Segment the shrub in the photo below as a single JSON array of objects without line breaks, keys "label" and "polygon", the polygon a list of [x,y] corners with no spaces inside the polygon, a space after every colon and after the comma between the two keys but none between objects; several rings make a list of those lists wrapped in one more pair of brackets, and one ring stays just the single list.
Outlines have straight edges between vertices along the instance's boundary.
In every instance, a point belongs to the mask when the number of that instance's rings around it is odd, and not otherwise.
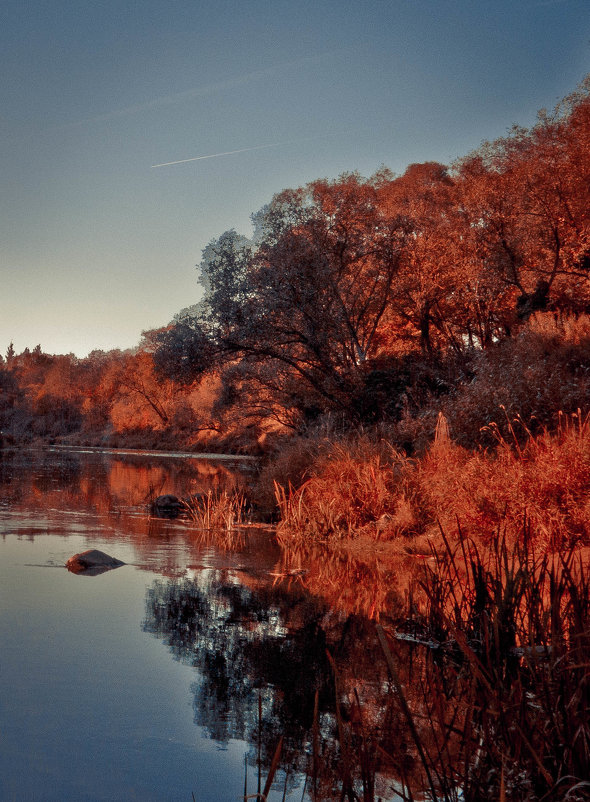
[{"label": "shrub", "polygon": [[[394,521],[403,494],[401,485],[406,459],[383,440],[373,440],[365,435],[333,443],[325,443],[307,470],[308,477],[297,489],[290,485],[288,490],[277,482],[276,490],[281,516],[278,533],[281,539],[306,538],[327,539],[332,537],[353,536],[362,528],[379,521],[384,525]],[[402,502],[401,516],[405,518],[408,512]]]},{"label": "shrub", "polygon": [[[571,414],[587,406],[590,395],[590,316],[557,318],[551,313],[537,313],[516,337],[509,338],[481,353],[475,358],[472,366],[474,377],[468,384],[460,384],[451,400],[445,401],[441,408],[450,422],[453,439],[461,445],[472,447],[478,444],[495,445],[494,433],[488,427],[492,422],[505,439],[511,438],[510,421],[518,415],[533,433],[558,427],[560,413]],[[521,440],[527,440],[527,430],[521,429],[518,435]]]}]

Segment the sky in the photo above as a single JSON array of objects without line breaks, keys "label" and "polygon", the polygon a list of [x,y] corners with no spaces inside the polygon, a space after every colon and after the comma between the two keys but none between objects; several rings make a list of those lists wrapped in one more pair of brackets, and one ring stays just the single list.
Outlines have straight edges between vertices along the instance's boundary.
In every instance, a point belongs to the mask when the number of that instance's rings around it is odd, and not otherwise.
[{"label": "sky", "polygon": [[448,165],[489,139],[505,135],[513,124],[532,125],[540,108],[552,108],[590,72],[590,0],[123,0],[2,0],[0,14],[0,354],[13,342],[17,352],[40,345],[45,352],[84,355],[95,349],[130,348],[138,344],[142,331],[166,325],[179,310],[200,300],[197,265],[206,244],[229,228],[250,235],[250,216],[282,189],[355,170],[368,177],[384,165],[400,175],[410,163],[436,160]]}]

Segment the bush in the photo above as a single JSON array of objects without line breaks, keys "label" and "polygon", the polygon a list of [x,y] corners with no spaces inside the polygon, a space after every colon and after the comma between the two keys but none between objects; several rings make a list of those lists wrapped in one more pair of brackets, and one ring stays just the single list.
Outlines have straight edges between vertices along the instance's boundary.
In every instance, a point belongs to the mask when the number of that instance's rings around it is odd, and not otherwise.
[{"label": "bush", "polygon": [[[474,376],[470,383],[458,385],[453,397],[440,406],[449,421],[453,440],[469,449],[479,444],[490,446],[496,443],[495,433],[486,427],[493,422],[504,439],[512,439],[511,422],[517,415],[533,433],[555,429],[559,423],[560,414],[573,414],[580,408],[587,407],[590,396],[590,316],[557,318],[551,313],[537,313],[516,337],[509,338],[478,355],[472,365]],[[521,428],[516,434],[524,442],[528,436],[527,431]]]},{"label": "bush", "polygon": [[365,435],[333,442],[324,442],[307,470],[307,479],[295,489],[291,483],[288,489],[276,482],[277,498],[281,515],[278,533],[281,539],[302,538],[327,539],[333,537],[354,536],[361,528],[379,521],[381,525],[395,525],[396,514],[400,513],[400,520],[407,517],[401,482],[406,464],[406,458],[392,448],[386,441],[373,439]]}]

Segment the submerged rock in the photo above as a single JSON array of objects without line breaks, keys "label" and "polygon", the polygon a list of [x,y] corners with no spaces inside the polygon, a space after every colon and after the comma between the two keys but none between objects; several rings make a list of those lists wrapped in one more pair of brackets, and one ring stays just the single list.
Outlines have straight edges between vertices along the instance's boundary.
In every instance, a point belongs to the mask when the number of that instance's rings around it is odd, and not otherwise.
[{"label": "submerged rock", "polygon": [[81,553],[73,555],[66,563],[66,567],[70,572],[92,576],[100,574],[104,572],[124,565],[125,563],[99,550],[92,549]]},{"label": "submerged rock", "polygon": [[176,496],[172,494],[166,494],[157,497],[151,504],[151,512],[158,517],[169,518],[174,518],[178,516],[184,507],[184,503]]}]

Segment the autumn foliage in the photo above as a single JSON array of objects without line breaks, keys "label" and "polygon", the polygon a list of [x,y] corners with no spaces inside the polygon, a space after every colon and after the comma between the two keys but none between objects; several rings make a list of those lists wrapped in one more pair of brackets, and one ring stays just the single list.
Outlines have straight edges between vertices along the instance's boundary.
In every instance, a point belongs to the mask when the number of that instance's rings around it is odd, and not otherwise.
[{"label": "autumn foliage", "polygon": [[60,441],[75,444],[153,448],[192,448],[197,442],[206,443],[209,435],[215,434],[216,426],[213,409],[220,392],[218,380],[213,376],[185,388],[156,375],[149,345],[145,343],[133,351],[92,352],[85,360],[71,355],[55,356],[43,353],[40,347],[17,354],[9,353],[0,368],[0,428],[7,442]]},{"label": "autumn foliage", "polygon": [[[383,169],[367,180],[353,173],[279,193],[254,218],[251,238],[229,230],[206,246],[199,270],[204,297],[131,351],[94,352],[85,359],[10,348],[0,363],[0,442],[45,442],[175,449],[250,451],[266,455],[251,496],[209,494],[187,501],[186,511],[207,543],[210,531],[225,529],[227,549],[237,546],[245,510],[275,517],[283,563],[280,574],[371,618],[404,592],[419,648],[436,646],[406,683],[417,758],[422,744],[423,793],[442,799],[482,799],[482,789],[498,798],[576,799],[587,793],[589,732],[587,680],[590,583],[586,548],[590,539],[590,76],[580,88],[529,129],[517,128],[450,166],[430,162],[410,165],[401,177]],[[349,719],[362,755],[368,756],[358,693]],[[387,755],[406,784],[409,736]],[[314,574],[301,566],[327,544],[332,551]],[[388,556],[395,558],[395,574],[382,572]],[[384,709],[403,700],[401,684]],[[421,598],[413,593],[419,575]]]},{"label": "autumn foliage", "polygon": [[187,382],[215,367],[240,397],[240,406],[279,418],[298,430],[329,412],[353,424],[400,418],[405,408],[419,413],[430,400],[450,395],[472,381],[488,355],[519,336],[535,312],[549,311],[559,321],[590,311],[590,159],[589,155],[590,103],[587,83],[550,114],[544,113],[530,130],[516,128],[506,137],[485,145],[450,168],[437,163],[413,164],[399,178],[383,169],[367,180],[349,173],[334,181],[321,180],[279,194],[253,218],[255,235],[250,239],[229,230],[205,249],[200,269],[205,298],[161,335],[156,360],[163,373]]},{"label": "autumn foliage", "polygon": [[[353,173],[281,192],[254,216],[251,238],[229,230],[206,246],[200,268],[203,300],[181,311],[168,327],[146,334],[136,350],[91,353],[86,359],[44,354],[40,347],[17,355],[11,347],[0,365],[0,425],[6,436],[18,440],[67,438],[68,442],[174,448],[271,451],[285,432],[313,441],[328,427],[337,432],[383,426],[380,437],[405,456],[424,454],[432,440],[439,412],[445,414],[452,442],[463,449],[496,448],[498,436],[510,442],[515,418],[519,445],[544,431],[555,432],[563,415],[587,412],[590,365],[590,84],[588,80],[551,113],[542,112],[532,129],[518,128],[449,166],[431,162],[410,165],[401,177],[382,169],[367,180]],[[303,482],[304,466],[293,485]]]}]

